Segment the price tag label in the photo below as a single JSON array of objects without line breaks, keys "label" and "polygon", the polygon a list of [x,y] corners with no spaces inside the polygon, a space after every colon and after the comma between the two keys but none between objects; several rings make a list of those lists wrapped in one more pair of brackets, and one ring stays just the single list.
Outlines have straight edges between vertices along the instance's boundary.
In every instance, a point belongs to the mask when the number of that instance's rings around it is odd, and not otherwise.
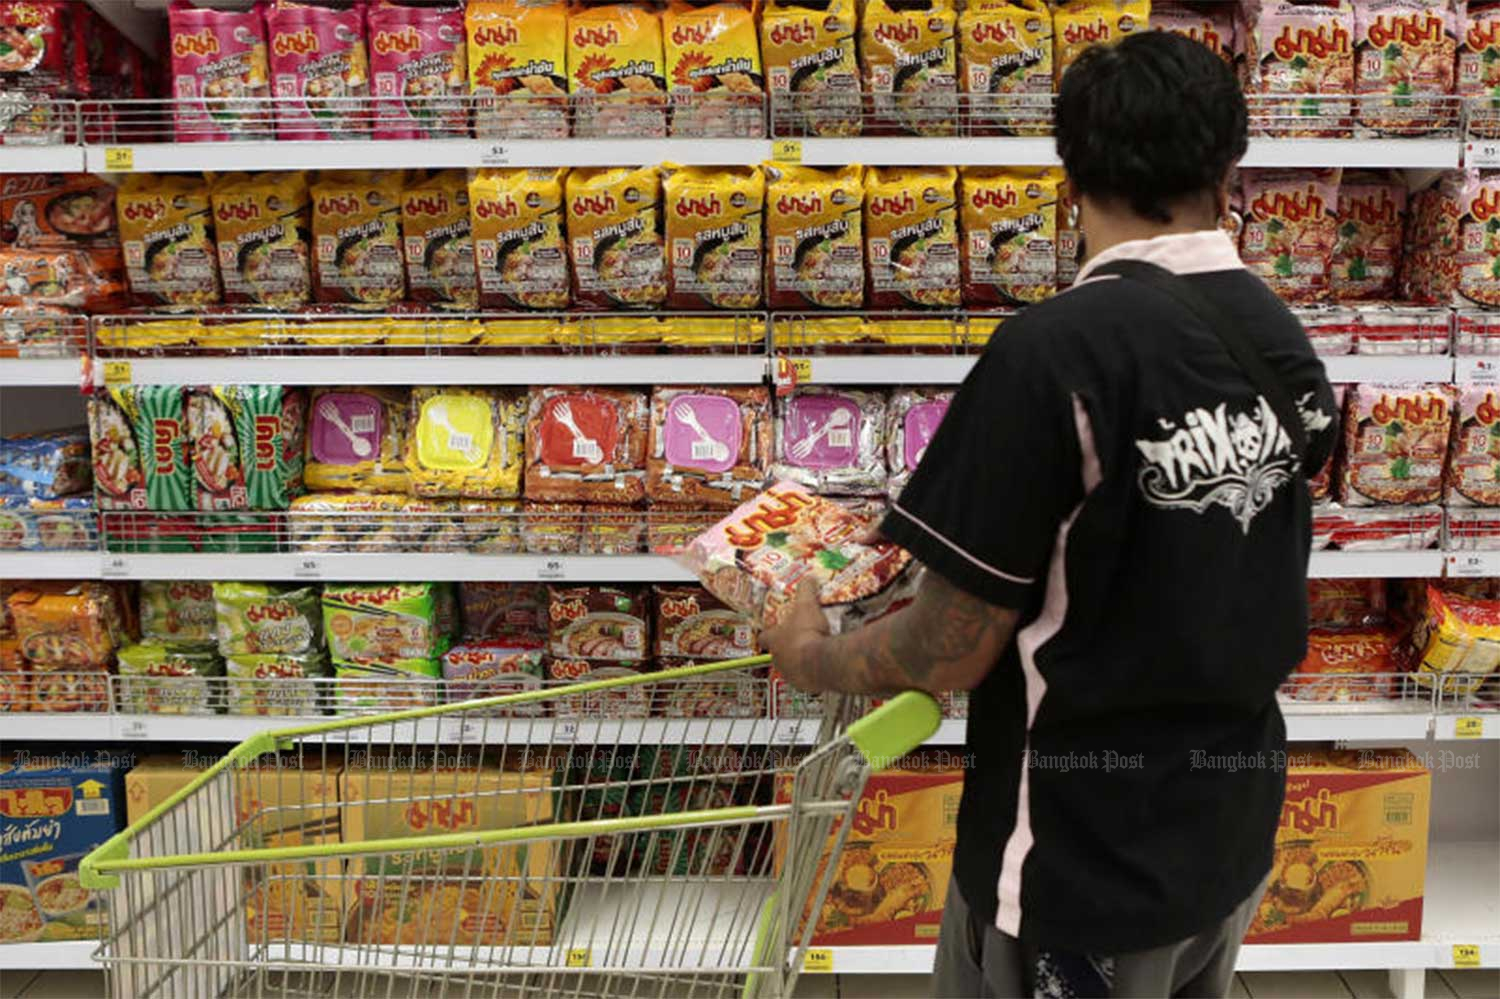
[{"label": "price tag label", "polygon": [[566,966],[570,968],[585,968],[591,966],[591,948],[570,948],[565,955]]},{"label": "price tag label", "polygon": [[150,736],[150,726],[146,719],[135,717],[126,717],[118,719],[116,737],[121,739],[140,740],[147,740]]},{"label": "price tag label", "polygon": [[1471,552],[1449,554],[1446,559],[1447,571],[1446,576],[1457,578],[1469,578],[1487,576],[1493,574],[1488,571],[1490,560],[1484,553]]},{"label": "price tag label", "polygon": [[101,577],[106,578],[128,578],[130,574],[130,564],[128,558],[122,555],[105,555],[101,565]]},{"label": "price tag label", "polygon": [[295,560],[293,567],[293,577],[301,579],[323,579],[323,573],[321,559],[305,557]]},{"label": "price tag label", "polygon": [[833,969],[833,951],[829,948],[809,948],[805,954],[803,964],[803,971],[811,973],[831,973]]},{"label": "price tag label", "polygon": [[1465,153],[1464,162],[1466,167],[1491,167],[1500,166],[1500,141],[1468,141],[1465,146]]},{"label": "price tag label", "polygon": [[125,146],[111,146],[104,149],[104,166],[105,172],[128,172],[134,170],[134,152],[133,147]]},{"label": "price tag label", "polygon": [[1454,738],[1458,739],[1475,738],[1483,738],[1484,718],[1479,716],[1461,716],[1454,719]]},{"label": "price tag label", "polygon": [[537,569],[537,576],[538,580],[553,581],[565,580],[566,576],[565,562],[560,559],[549,558],[542,561]]},{"label": "price tag label", "polygon": [[1475,944],[1453,944],[1452,949],[1452,963],[1455,968],[1476,968],[1480,966],[1480,947]]},{"label": "price tag label", "polygon": [[774,162],[801,163],[803,156],[802,140],[798,139],[779,139],[772,142],[771,156]]},{"label": "price tag label", "polygon": [[1456,374],[1458,381],[1479,386],[1500,386],[1500,358],[1475,357],[1459,357]]},{"label": "price tag label", "polygon": [[505,166],[509,164],[511,157],[511,150],[505,144],[488,144],[480,150],[480,166]]},{"label": "price tag label", "polygon": [[796,720],[782,720],[775,723],[771,736],[771,741],[780,744],[790,744],[798,741],[801,730],[801,722]]},{"label": "price tag label", "polygon": [[813,375],[813,367],[811,358],[792,358],[790,363],[797,382],[802,385],[811,382]]},{"label": "price tag label", "polygon": [[132,366],[130,361],[104,361],[103,366],[103,379],[105,385],[113,385],[128,384],[132,382]]},{"label": "price tag label", "polygon": [[571,743],[577,740],[579,724],[577,720],[561,719],[555,722],[553,733],[553,741],[559,743]]},{"label": "price tag label", "polygon": [[477,742],[481,737],[483,730],[482,723],[474,719],[455,718],[443,720],[439,728],[439,737],[441,741],[451,743]]}]

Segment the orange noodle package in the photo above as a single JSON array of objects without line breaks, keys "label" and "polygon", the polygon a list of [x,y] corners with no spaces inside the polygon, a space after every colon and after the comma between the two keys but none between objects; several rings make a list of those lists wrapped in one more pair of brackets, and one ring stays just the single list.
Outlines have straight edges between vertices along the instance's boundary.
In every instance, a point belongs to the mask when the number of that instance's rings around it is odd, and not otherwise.
[{"label": "orange noodle package", "polygon": [[116,206],[125,264],[133,299],[139,305],[217,305],[222,297],[212,210],[207,182],[196,176],[180,174],[152,175],[130,174],[116,195]]},{"label": "orange noodle package", "polygon": [[957,94],[956,9],[948,0],[866,0],[861,17],[860,51],[864,90],[871,94],[877,129],[930,136],[955,134],[958,106]]},{"label": "orange noodle package", "polygon": [[765,178],[759,167],[682,167],[664,163],[663,207],[669,262],[669,307],[685,309],[719,308],[743,310],[757,308],[761,301]]},{"label": "orange noodle package", "polygon": [[1337,499],[1346,506],[1437,503],[1441,498],[1453,416],[1454,390],[1452,386],[1411,384],[1395,385],[1366,383],[1348,389],[1344,425],[1345,461]]},{"label": "orange noodle package", "polygon": [[1420,656],[1415,672],[1415,680],[1426,687],[1438,686],[1446,694],[1471,695],[1500,664],[1500,601],[1466,597],[1429,584],[1427,588],[1426,613],[1417,623],[1412,640]]},{"label": "orange noodle package", "polygon": [[402,176],[400,171],[326,171],[310,189],[316,296],[319,302],[384,305],[400,301],[405,298],[405,272],[401,242]]},{"label": "orange noodle package", "polygon": [[780,129],[822,136],[853,136],[862,133],[860,74],[856,51],[857,10],[854,0],[769,0],[761,15],[760,40],[773,123]]},{"label": "orange noodle package", "polygon": [[658,14],[650,8],[620,4],[608,4],[571,10],[567,24],[567,64],[569,93],[574,98],[574,135],[581,137],[663,138],[666,134],[667,102],[661,23]]},{"label": "orange noodle package", "polygon": [[481,98],[476,109],[476,130],[479,137],[530,138],[562,138],[569,134],[566,68],[567,23],[568,11],[564,4],[536,4],[525,0],[475,0],[468,4],[465,15],[471,92]]},{"label": "orange noodle package", "polygon": [[309,199],[307,180],[303,173],[272,172],[256,174],[228,173],[213,181],[211,197],[225,303],[292,307],[307,303],[311,294]]},{"label": "orange noodle package", "polygon": [[109,664],[117,647],[126,638],[123,613],[115,590],[103,583],[81,582],[72,584],[50,583],[34,587],[19,587],[8,596],[7,604],[20,644],[20,653],[33,670],[54,672],[105,667]]},{"label": "orange noodle package", "polygon": [[1096,44],[1111,44],[1130,34],[1148,30],[1151,7],[1150,0],[1058,0],[1054,3],[1053,22],[1054,54],[1053,69],[1059,84],[1067,68],[1088,48]]},{"label": "orange noodle package", "polygon": [[1450,0],[1377,0],[1354,5],[1356,91],[1361,97],[1357,115],[1359,122],[1387,135],[1422,134],[1451,123],[1455,111],[1443,105],[1441,99],[1455,91],[1457,17]]},{"label": "orange noodle package", "polygon": [[481,304],[485,307],[561,309],[569,305],[570,285],[566,239],[564,235],[564,178],[568,176],[566,168],[521,168],[476,170],[469,181],[468,198]]},{"label": "orange noodle package", "polygon": [[958,20],[958,64],[960,87],[967,100],[964,110],[967,121],[980,134],[1042,135],[1050,131],[1053,78],[1053,15],[1044,0],[983,0],[968,4]]},{"label": "orange noodle package", "polygon": [[369,65],[365,37],[365,6],[352,0],[316,3],[297,0],[276,0],[265,12],[269,49],[269,64],[278,140],[358,139],[368,134],[368,112],[363,101],[369,94]]},{"label": "orange noodle package", "polygon": [[866,171],[864,227],[867,261],[870,274],[869,303],[871,308],[956,307],[960,302],[960,262],[956,197],[957,171],[954,167],[870,168]]},{"label": "orange noodle package", "polygon": [[816,496],[795,483],[783,480],[747,502],[692,541],[680,559],[716,597],[732,608],[750,615],[767,628],[776,625],[804,580],[816,581],[826,617],[835,633],[858,621],[871,619],[914,594],[917,581],[910,554],[890,543],[864,544],[867,524],[830,499]]},{"label": "orange noodle package", "polygon": [[769,392],[762,386],[717,388],[657,387],[652,395],[646,490],[651,501],[711,507],[730,507],[764,485],[771,456],[772,425]]},{"label": "orange noodle package", "polygon": [[1285,301],[1301,303],[1322,301],[1328,299],[1332,259],[1338,239],[1337,207],[1340,170],[1255,169],[1240,171],[1244,202],[1244,220],[1241,238],[1241,256],[1248,269],[1261,278]]},{"label": "orange noodle package", "polygon": [[674,0],[662,14],[666,73],[672,101],[671,134],[689,137],[759,137],[765,130],[762,106],[764,80],[754,14],[748,5],[731,2],[712,3],[705,6]]},{"label": "orange noodle package", "polygon": [[1405,183],[1399,176],[1368,172],[1349,172],[1342,177],[1338,190],[1337,228],[1338,238],[1332,259],[1331,294],[1336,301],[1364,300],[1386,300],[1396,297],[1399,266],[1406,219],[1407,193]]},{"label": "orange noodle package", "polygon": [[1339,137],[1348,135],[1355,87],[1353,41],[1355,26],[1353,10],[1348,0],[1322,0],[1312,3],[1289,0],[1263,0],[1249,8],[1251,90],[1270,98],[1261,106],[1251,133],[1283,137]]},{"label": "orange noodle package", "polygon": [[649,423],[647,398],[643,393],[623,390],[549,387],[532,389],[525,436],[526,457],[525,496],[542,501],[622,503],[637,503],[645,498],[646,453]]},{"label": "orange noodle package", "polygon": [[661,172],[656,166],[577,169],[568,174],[566,184],[567,225],[576,304],[607,308],[659,306],[666,300],[668,290],[661,213]]},{"label": "orange noodle package", "polygon": [[456,2],[440,6],[412,6],[381,0],[367,8],[370,69],[374,97],[374,137],[378,139],[414,139],[468,136],[468,109],[460,96],[467,92],[467,70],[464,37],[464,11]]},{"label": "orange noodle package", "polygon": [[401,232],[406,268],[406,279],[412,300],[439,306],[472,310],[479,303],[467,177],[461,170],[441,170],[408,181],[401,195]]}]

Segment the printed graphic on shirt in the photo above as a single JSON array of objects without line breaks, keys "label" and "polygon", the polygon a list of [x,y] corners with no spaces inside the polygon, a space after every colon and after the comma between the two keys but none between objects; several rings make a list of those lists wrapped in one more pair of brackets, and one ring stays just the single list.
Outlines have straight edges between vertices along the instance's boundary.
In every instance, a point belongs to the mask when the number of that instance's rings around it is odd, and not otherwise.
[{"label": "printed graphic on shirt", "polygon": [[[1293,479],[1300,467],[1290,441],[1265,397],[1257,396],[1254,412],[1233,411],[1223,402],[1213,409],[1193,408],[1176,420],[1157,418],[1162,437],[1135,441],[1144,462],[1138,474],[1138,483],[1148,503],[1164,509],[1185,509],[1201,515],[1218,505],[1226,508],[1247,535],[1255,516],[1270,505],[1278,488]],[[1332,419],[1324,413],[1300,409],[1304,425]]]}]

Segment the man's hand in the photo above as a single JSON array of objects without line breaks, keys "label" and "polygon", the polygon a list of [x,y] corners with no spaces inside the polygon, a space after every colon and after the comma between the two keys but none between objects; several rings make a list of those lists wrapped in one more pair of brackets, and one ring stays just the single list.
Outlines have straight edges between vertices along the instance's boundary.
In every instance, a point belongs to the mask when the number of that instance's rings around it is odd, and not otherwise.
[{"label": "man's hand", "polygon": [[772,656],[774,666],[787,680],[800,689],[808,691],[820,691],[819,678],[814,668],[818,644],[830,637],[830,630],[818,597],[819,587],[814,579],[806,579],[799,587],[793,600],[784,611],[780,623],[762,633],[762,644]]}]

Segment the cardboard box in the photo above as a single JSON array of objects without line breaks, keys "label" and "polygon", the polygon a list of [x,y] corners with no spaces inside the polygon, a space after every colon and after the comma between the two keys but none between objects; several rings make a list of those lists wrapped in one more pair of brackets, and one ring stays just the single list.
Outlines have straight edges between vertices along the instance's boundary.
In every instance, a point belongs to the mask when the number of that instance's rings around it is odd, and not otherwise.
[{"label": "cardboard box", "polygon": [[1420,939],[1430,800],[1430,772],[1405,749],[1316,751],[1289,761],[1286,794],[1277,834],[1271,881],[1247,932],[1246,943],[1307,943],[1415,940]]},{"label": "cardboard box", "polygon": [[[958,808],[964,773],[959,769],[901,765],[869,778],[857,807],[852,825],[811,940],[816,946],[931,944],[936,940],[953,863]],[[778,774],[777,801],[791,800],[792,773]],[[825,848],[819,872],[828,864],[829,848]],[[778,865],[786,847],[778,841]]]},{"label": "cardboard box", "polygon": [[146,757],[125,774],[124,783],[127,824],[135,824],[151,810],[186,785],[206,767],[190,767],[183,764],[180,755],[162,754]]},{"label": "cardboard box", "polygon": [[[554,880],[562,853],[557,843],[535,843],[516,846],[375,855],[351,860],[349,873],[354,895],[348,939],[363,943],[420,945],[550,945],[560,910],[559,883]],[[538,766],[523,771],[477,755],[448,764],[424,753],[368,754],[352,760],[342,777],[344,836],[351,842],[509,828],[555,822],[552,769]]]},{"label": "cardboard box", "polygon": [[[284,757],[240,769],[235,774],[236,814],[242,828],[238,848],[276,848],[341,842],[339,785],[343,759],[335,756]],[[261,942],[306,941],[335,943],[343,940],[350,894],[342,859],[293,862],[275,862],[254,866],[248,873],[247,916],[251,938]]]},{"label": "cardboard box", "polygon": [[107,763],[51,761],[19,765],[9,758],[0,761],[0,944],[97,938],[104,918],[95,895],[82,887],[77,868],[84,856],[122,828],[125,816],[121,771]]}]

